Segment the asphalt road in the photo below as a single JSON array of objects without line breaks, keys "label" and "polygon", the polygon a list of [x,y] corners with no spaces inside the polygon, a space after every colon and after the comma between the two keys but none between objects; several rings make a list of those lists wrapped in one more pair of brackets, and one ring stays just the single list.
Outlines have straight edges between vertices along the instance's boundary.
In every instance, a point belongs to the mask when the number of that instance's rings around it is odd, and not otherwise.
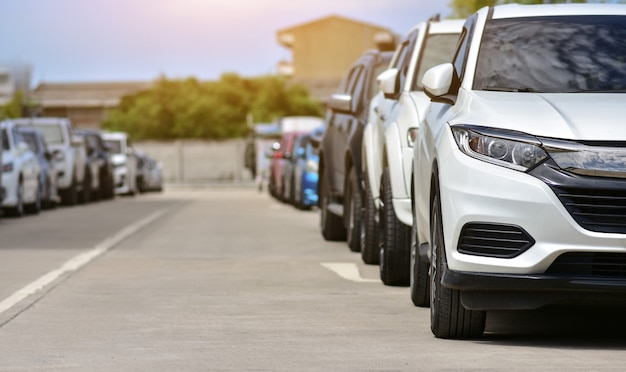
[{"label": "asphalt road", "polygon": [[626,363],[626,309],[550,308],[539,311],[488,313],[486,336],[477,340],[442,340],[434,338],[429,329],[429,310],[413,307],[406,288],[383,286],[378,279],[378,268],[361,263],[360,255],[350,252],[345,243],[324,242],[319,232],[317,212],[298,211],[250,188],[175,189],[164,192],[52,211],[20,219],[0,218],[0,371],[156,371],[307,371],[504,371],[592,371],[624,370]]}]

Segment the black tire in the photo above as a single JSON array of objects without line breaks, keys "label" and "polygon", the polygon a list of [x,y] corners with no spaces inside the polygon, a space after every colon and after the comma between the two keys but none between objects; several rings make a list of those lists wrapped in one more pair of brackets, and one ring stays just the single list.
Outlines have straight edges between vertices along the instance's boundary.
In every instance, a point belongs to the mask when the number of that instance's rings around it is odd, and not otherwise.
[{"label": "black tire", "polygon": [[361,220],[360,238],[362,259],[364,263],[376,265],[379,264],[378,226],[377,228],[376,217],[377,212],[371,192],[371,188],[366,173],[364,176],[365,181],[364,200],[364,211]]},{"label": "black tire", "polygon": [[320,179],[320,193],[319,197],[320,209],[320,226],[323,238],[328,241],[342,241],[346,239],[346,230],[343,224],[342,218],[332,213],[328,210],[328,206],[331,202],[329,192],[329,187],[325,176]]},{"label": "black tire", "polygon": [[414,305],[420,307],[429,307],[430,303],[430,284],[428,271],[430,265],[427,259],[419,255],[419,251],[417,243],[417,231],[416,224],[414,221],[411,236],[411,250],[410,273],[410,293],[411,299]]},{"label": "black tire", "polygon": [[91,200],[91,175],[89,171],[85,171],[85,175],[84,177],[83,184],[81,192],[79,196],[79,202],[82,203],[89,203]]},{"label": "black tire", "polygon": [[396,217],[392,201],[391,181],[390,180],[389,170],[386,166],[382,174],[381,186],[381,198],[382,204],[379,211],[380,218],[379,235],[380,257],[379,255],[380,276],[382,281],[385,285],[396,286],[408,286],[410,281],[410,239],[411,227],[404,224]]},{"label": "black tire", "polygon": [[78,198],[77,185],[75,177],[75,172],[70,185],[70,186],[70,187],[62,192],[62,203],[69,206],[73,206],[77,204],[78,202]]},{"label": "black tire", "polygon": [[463,307],[460,300],[461,294],[459,290],[447,288],[442,285],[442,274],[446,267],[445,248],[439,195],[437,193],[434,197],[431,209],[431,262],[430,303],[431,331],[437,338],[456,339],[477,338],[483,334],[485,326],[486,312],[468,310]]},{"label": "black tire", "polygon": [[360,238],[361,236],[362,201],[360,196],[357,176],[354,166],[350,170],[348,180],[346,187],[346,195],[345,199],[349,205],[344,206],[347,232],[347,242],[349,249],[353,252],[360,252],[361,248]]},{"label": "black tire", "polygon": [[290,181],[290,188],[289,192],[288,203],[294,206],[296,206],[295,187],[295,175],[292,175]]}]

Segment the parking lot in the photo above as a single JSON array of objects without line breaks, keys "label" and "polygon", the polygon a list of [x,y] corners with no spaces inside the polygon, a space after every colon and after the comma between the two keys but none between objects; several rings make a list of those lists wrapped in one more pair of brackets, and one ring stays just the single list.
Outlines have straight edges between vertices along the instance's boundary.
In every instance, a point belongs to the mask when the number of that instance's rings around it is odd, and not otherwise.
[{"label": "parking lot", "polygon": [[623,309],[555,308],[534,311],[488,314],[486,335],[476,340],[447,340],[434,338],[429,328],[429,309],[412,306],[407,287],[383,286],[379,279],[378,266],[365,265],[358,254],[350,252],[344,242],[328,243],[320,236],[318,211],[299,211],[249,187],[230,188],[224,187],[196,188],[170,187],[160,194],[146,194],[134,198],[118,197],[113,201],[59,209],[28,218],[0,218],[0,371],[69,370],[353,370],[415,371],[420,370],[622,370],[626,360]]}]

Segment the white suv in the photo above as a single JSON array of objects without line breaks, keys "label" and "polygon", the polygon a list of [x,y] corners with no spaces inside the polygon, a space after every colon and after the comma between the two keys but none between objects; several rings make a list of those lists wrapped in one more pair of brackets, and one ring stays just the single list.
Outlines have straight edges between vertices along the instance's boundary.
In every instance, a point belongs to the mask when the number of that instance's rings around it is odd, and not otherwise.
[{"label": "white suv", "polygon": [[0,122],[0,134],[2,154],[2,183],[4,198],[2,201],[2,209],[17,217],[21,217],[25,212],[32,213],[38,213],[41,208],[42,190],[39,184],[39,176],[41,169],[37,158],[31,150],[22,135],[17,129],[15,125],[7,121]]},{"label": "white suv", "polygon": [[[364,263],[379,263],[381,280],[388,285],[409,285],[410,240],[412,223],[411,184],[413,153],[413,134],[416,130],[430,101],[424,92],[420,80],[426,70],[433,66],[451,60],[463,25],[463,20],[442,20],[433,18],[414,27],[398,45],[389,69],[381,74],[378,79],[380,88],[384,98],[378,97],[365,129],[362,154],[365,179],[365,198],[361,250]],[[378,219],[378,225],[369,221]]]},{"label": "white suv", "polygon": [[137,168],[137,162],[128,134],[124,132],[104,132],[102,136],[105,142],[109,147],[114,170],[115,194],[135,195],[138,191],[136,182]]},{"label": "white suv", "polygon": [[57,186],[63,203],[67,205],[74,205],[79,202],[88,201],[88,197],[90,190],[90,186],[86,184],[88,181],[85,176],[87,173],[87,158],[84,141],[81,137],[74,135],[71,120],[64,118],[49,118],[42,117],[38,118],[31,118],[11,119],[11,121],[17,125],[26,126],[32,126],[41,132],[47,144],[49,149],[54,154],[57,174]]},{"label": "white suv", "polygon": [[482,9],[467,19],[453,62],[433,67],[424,75],[423,84],[433,102],[416,138],[414,186],[416,235],[416,255],[413,265],[415,290],[429,293],[432,332],[438,337],[449,338],[477,337],[484,331],[486,309],[534,309],[549,304],[590,303],[598,305],[626,301],[626,111],[626,5],[559,4],[555,5],[506,5]]}]

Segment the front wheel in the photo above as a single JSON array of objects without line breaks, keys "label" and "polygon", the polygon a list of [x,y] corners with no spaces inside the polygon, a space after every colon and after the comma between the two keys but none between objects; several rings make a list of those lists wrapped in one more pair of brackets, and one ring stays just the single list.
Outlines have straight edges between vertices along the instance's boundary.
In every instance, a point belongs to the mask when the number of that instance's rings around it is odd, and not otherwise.
[{"label": "front wheel", "polygon": [[322,235],[326,241],[341,241],[346,239],[346,230],[340,217],[330,212],[328,208],[331,201],[330,196],[330,192],[328,182],[324,176],[319,180],[320,184],[320,193],[319,197],[320,209],[320,226]]},{"label": "front wheel", "polygon": [[352,252],[359,252],[361,248],[360,238],[361,232],[361,213],[362,205],[356,172],[353,166],[350,171],[346,191],[346,199],[348,203],[347,210],[347,244]]},{"label": "front wheel", "polygon": [[482,311],[474,311],[465,309],[461,303],[461,294],[459,290],[447,288],[442,285],[442,275],[446,268],[445,247],[439,195],[435,194],[431,209],[431,240],[430,289],[430,307],[431,331],[438,338],[473,338],[480,337],[484,331],[485,326],[486,312]]},{"label": "front wheel", "polygon": [[429,283],[428,271],[429,269],[429,262],[424,257],[420,256],[417,241],[417,229],[415,221],[414,221],[411,234],[411,250],[410,273],[410,293],[413,304],[420,307],[429,307],[430,303],[429,290],[430,292]]},{"label": "front wheel", "polygon": [[381,198],[382,204],[379,209],[380,219],[379,234],[380,256],[380,276],[382,281],[385,285],[402,286],[409,286],[410,277],[410,270],[409,266],[410,260],[410,237],[411,227],[404,224],[398,219],[394,211],[389,168],[385,168],[383,174],[381,182]]},{"label": "front wheel", "polygon": [[367,175],[364,175],[365,182],[364,199],[364,212],[361,219],[360,238],[362,259],[364,263],[376,265],[379,264],[378,239],[376,216],[378,212],[375,205]]}]

